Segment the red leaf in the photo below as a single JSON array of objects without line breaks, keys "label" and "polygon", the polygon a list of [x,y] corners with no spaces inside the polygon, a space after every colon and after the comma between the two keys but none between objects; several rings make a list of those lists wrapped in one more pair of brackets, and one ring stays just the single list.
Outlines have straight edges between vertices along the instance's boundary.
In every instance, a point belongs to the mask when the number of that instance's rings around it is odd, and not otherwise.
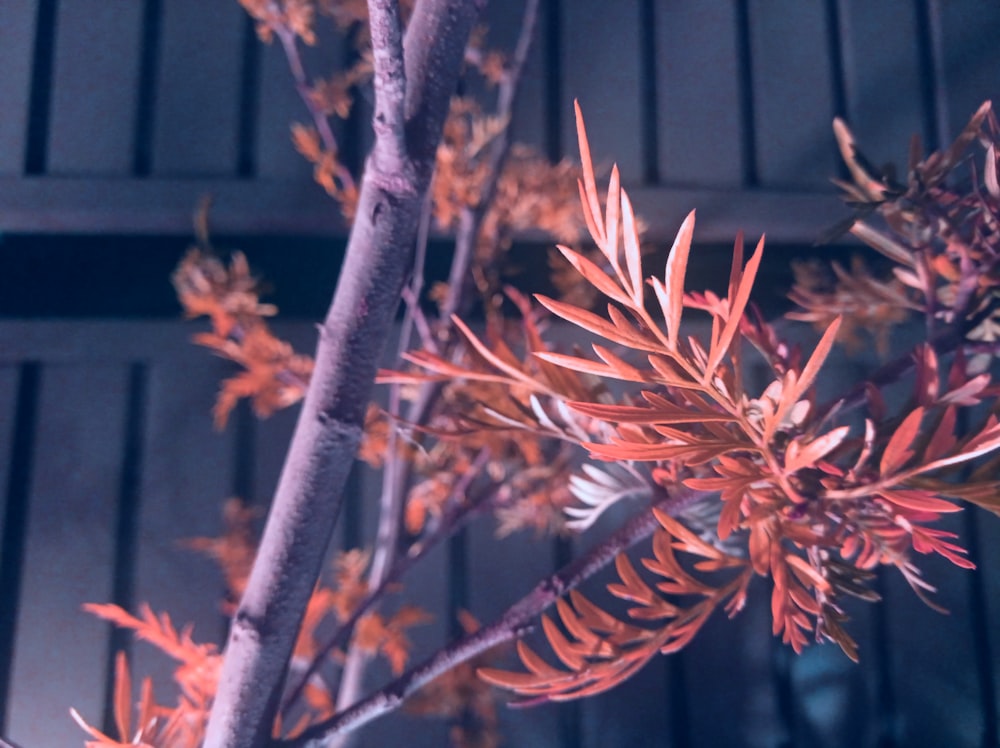
[{"label": "red leaf", "polygon": [[886,446],[880,464],[880,473],[885,477],[895,472],[901,467],[912,457],[913,453],[910,447],[919,432],[924,411],[923,407],[918,407],[906,417],[896,430]]},{"label": "red leaf", "polygon": [[609,297],[624,304],[630,304],[631,300],[622,290],[617,282],[605,273],[600,267],[584,256],[565,246],[558,245],[557,248],[570,264],[592,285],[599,291]]},{"label": "red leaf", "polygon": [[729,298],[729,311],[728,318],[718,340],[714,340],[706,369],[706,375],[711,377],[718,365],[726,354],[738,328],[745,308],[749,298],[762,256],[764,245],[763,235],[758,243],[754,253],[744,268],[735,297]]},{"label": "red leaf", "polygon": [[896,490],[885,490],[879,491],[878,495],[898,506],[918,512],[945,513],[952,513],[961,511],[961,507],[938,497],[927,491],[912,489],[898,489]]},{"label": "red leaf", "polygon": [[635,222],[635,218],[631,202],[626,192],[622,191],[621,195],[622,207],[624,253],[630,280],[632,297],[636,305],[641,306],[643,302],[643,293],[641,259],[638,232]]},{"label": "red leaf", "polygon": [[579,103],[576,99],[574,103],[577,133],[580,152],[583,177],[581,185],[581,191],[586,199],[582,201],[585,215],[593,237],[599,246],[605,246],[607,242],[603,224],[598,223],[601,219],[600,203],[597,191],[590,150],[582,113]]},{"label": "red leaf", "polygon": [[683,304],[684,282],[695,222],[695,211],[691,211],[684,220],[675,238],[667,260],[662,294],[659,293],[662,312],[667,326],[668,339],[675,350],[678,343]]}]

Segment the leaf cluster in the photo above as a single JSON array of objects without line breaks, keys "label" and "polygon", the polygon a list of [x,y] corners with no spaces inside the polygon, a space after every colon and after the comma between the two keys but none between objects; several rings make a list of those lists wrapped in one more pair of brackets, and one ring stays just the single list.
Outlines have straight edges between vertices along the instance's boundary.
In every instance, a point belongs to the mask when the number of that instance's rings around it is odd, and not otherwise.
[{"label": "leaf cluster", "polygon": [[[661,276],[645,279],[634,212],[614,168],[602,207],[579,109],[578,126],[583,166],[580,195],[589,232],[604,261],[600,264],[563,245],[559,249],[587,283],[608,299],[606,316],[543,295],[536,298],[546,310],[594,336],[593,356],[552,351],[539,337],[519,356],[494,338],[481,339],[459,320],[455,321],[475,355],[459,364],[424,350],[406,356],[425,373],[382,373],[388,381],[458,377],[483,387],[501,385],[507,392],[483,397],[454,422],[454,437],[476,430],[518,430],[583,446],[592,460],[611,462],[649,477],[654,493],[678,496],[676,505],[653,540],[654,556],[642,565],[667,580],[650,587],[623,555],[617,565],[621,581],[608,591],[638,604],[623,621],[574,593],[558,606],[562,628],[546,618],[542,628],[565,669],[553,668],[522,644],[519,650],[527,675],[488,671],[486,677],[529,698],[575,698],[612,687],[658,651],[673,652],[687,643],[718,603],[728,599],[730,614],[741,609],[751,575],[770,578],[773,631],[798,652],[812,639],[834,641],[854,660],[858,649],[845,628],[844,598],[878,599],[869,585],[875,565],[894,565],[922,598],[934,590],[915,566],[914,555],[935,553],[966,569],[971,565],[952,534],[932,526],[943,514],[960,510],[956,497],[994,508],[997,484],[988,478],[943,481],[942,474],[1000,448],[1000,424],[992,414],[962,436],[957,427],[960,412],[991,396],[987,374],[971,375],[959,354],[944,377],[933,344],[915,352],[916,400],[891,413],[876,385],[869,385],[863,430],[851,424],[837,402],[818,403],[815,386],[843,322],[834,317],[807,358],[754,311],[749,298],[764,246],[762,239],[745,264],[742,237],[736,242],[727,295],[685,293],[684,278],[692,247],[694,212],[682,223]],[[590,464],[572,483],[583,505],[570,510],[583,526],[625,494],[622,481]],[[717,506],[712,542],[701,541],[684,522],[686,505]],[[772,380],[760,393],[745,391],[743,358],[754,348]],[[708,582],[691,575],[673,558],[673,549],[701,557],[694,568],[708,573],[734,569],[734,579]],[[682,319],[689,308],[709,314],[711,326],[707,340],[684,334]],[[618,380],[636,389],[613,399],[593,378]]]},{"label": "leaf cluster", "polygon": [[[860,263],[847,271],[834,265],[836,280],[833,284],[818,282],[815,273],[798,272],[792,299],[803,308],[791,317],[824,325],[833,314],[843,314],[848,321],[840,335],[853,340],[855,329],[870,328],[883,342],[891,327],[903,321],[911,310],[924,313],[931,334],[942,328],[953,329],[963,338],[992,343],[998,334],[997,305],[1000,271],[996,239],[1000,230],[1000,182],[998,178],[998,148],[1000,132],[990,101],[981,106],[952,144],[925,156],[919,138],[912,139],[905,181],[899,182],[893,166],[875,167],[860,149],[847,125],[837,118],[833,131],[852,180],[836,180],[853,215],[827,233],[829,238],[847,230],[890,261],[891,276],[877,279]],[[979,358],[980,369],[989,359]]]},{"label": "leaf cluster", "polygon": [[312,373],[313,362],[310,357],[296,353],[290,345],[273,335],[264,318],[276,313],[276,307],[259,303],[259,290],[256,280],[251,276],[245,255],[233,252],[228,269],[208,248],[208,252],[198,247],[189,250],[173,274],[172,280],[187,317],[208,316],[212,330],[194,335],[194,342],[208,348],[221,357],[237,363],[244,370],[223,382],[214,410],[216,428],[223,428],[232,410],[240,399],[249,398],[257,416],[265,417],[300,400],[304,395]]},{"label": "leaf cluster", "polygon": [[[291,674],[301,674],[317,660],[324,664],[303,686],[299,693],[287,693],[274,737],[292,737],[335,713],[337,672],[343,664],[344,649],[328,646],[331,640],[341,640],[347,629],[354,629],[351,644],[372,657],[383,657],[396,676],[403,671],[413,650],[406,631],[431,620],[429,613],[412,604],[402,604],[391,614],[364,611],[372,597],[366,577],[371,553],[356,549],[337,553],[331,563],[331,580],[317,585],[307,607],[293,653]],[[179,663],[173,676],[181,692],[175,707],[155,704],[150,679],[143,682],[135,733],[131,729],[131,680],[125,653],[118,654],[115,683],[115,716],[120,742],[100,732],[73,711],[74,719],[96,740],[87,744],[96,748],[125,745],[142,745],[154,748],[201,745],[221,666],[221,657],[214,645],[194,643],[190,626],[178,633],[166,612],[158,615],[143,603],[137,617],[113,604],[86,604],[83,609],[117,626],[133,630],[137,638],[149,643]],[[255,548],[252,525],[255,514],[235,499],[226,503],[224,534],[214,538],[193,538],[183,544],[210,557],[220,565],[228,588],[223,610],[231,613],[245,588]]]}]

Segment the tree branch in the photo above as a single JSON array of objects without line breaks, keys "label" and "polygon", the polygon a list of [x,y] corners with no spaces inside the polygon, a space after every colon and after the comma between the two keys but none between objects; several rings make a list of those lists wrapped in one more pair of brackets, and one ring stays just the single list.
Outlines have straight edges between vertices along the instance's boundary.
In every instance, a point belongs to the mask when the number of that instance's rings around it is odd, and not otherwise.
[{"label": "tree branch", "polygon": [[442,319],[449,320],[453,314],[465,312],[464,306],[469,303],[470,267],[483,221],[496,193],[497,185],[510,149],[512,115],[524,69],[534,38],[540,0],[527,0],[518,39],[512,59],[498,85],[496,117],[508,122],[490,143],[487,160],[487,177],[484,182],[476,205],[463,207],[459,219],[459,227],[456,237],[456,246],[448,281],[448,293],[441,310]]},{"label": "tree branch", "polygon": [[487,454],[484,450],[477,460],[480,464],[465,474],[452,491],[448,501],[457,501],[444,516],[436,528],[426,537],[412,544],[404,555],[396,557],[384,573],[372,579],[369,591],[346,619],[323,645],[318,648],[312,660],[288,694],[283,705],[283,710],[291,706],[301,697],[306,685],[334,650],[345,645],[359,619],[379,601],[389,586],[395,584],[412,568],[444,540],[463,528],[473,519],[492,507],[496,488],[492,487],[489,494],[473,501],[459,501],[486,460]]},{"label": "tree branch", "polygon": [[[325,150],[334,154],[339,153],[339,148],[327,115],[320,109],[312,95],[307,74],[298,47],[297,35],[286,25],[272,21],[271,27],[281,44],[294,80],[296,90],[310,114]],[[334,173],[345,189],[351,190],[354,185],[354,180],[349,170],[338,159]]]},{"label": "tree branch", "polygon": [[[429,658],[366,699],[305,731],[298,738],[277,743],[283,748],[324,748],[332,738],[351,731],[400,707],[404,700],[420,688],[445,672],[498,645],[520,637],[532,628],[532,620],[558,599],[609,564],[622,552],[649,536],[659,526],[652,511],[648,507],[588,552],[537,584],[526,596],[512,606],[496,621],[440,650]],[[673,516],[706,494],[684,489],[654,505]]]},{"label": "tree branch", "polygon": [[[463,208],[456,240],[456,250],[453,256],[447,295],[441,316],[446,322],[457,310],[467,308],[473,289],[468,279],[470,265],[483,219],[496,191],[497,183],[509,150],[511,114],[525,63],[531,47],[537,19],[539,0],[528,0],[523,16],[519,37],[512,60],[498,85],[497,116],[507,123],[491,144],[488,155],[487,176],[477,206]],[[388,443],[375,552],[369,580],[370,588],[381,590],[394,566],[406,491],[412,471],[396,454],[396,438],[394,430]],[[357,699],[366,656],[360,650],[352,649],[347,655],[336,703],[339,710],[349,705]],[[385,45],[393,44],[398,19],[385,9],[386,0],[369,0],[373,44],[377,34],[386,38]],[[439,385],[425,384],[410,408],[407,418],[411,423],[422,423],[442,389]],[[387,88],[402,78],[402,71],[396,71],[387,60],[375,53],[375,75],[385,77]],[[376,132],[399,113],[389,109],[390,103],[380,101],[376,94],[374,124]],[[390,395],[390,415],[394,420],[399,418],[399,385],[394,385]],[[415,304],[407,304],[410,309],[404,321],[408,324],[420,310]],[[415,298],[419,293],[419,285],[414,282]],[[406,329],[400,343],[406,343]],[[308,670],[315,671],[316,662]]]},{"label": "tree branch", "polygon": [[365,412],[378,360],[389,331],[412,258],[422,202],[428,186],[450,96],[454,91],[468,38],[485,0],[422,0],[416,5],[404,45],[405,89],[394,89],[396,96],[404,94],[405,153],[399,153],[398,133],[378,133],[362,184],[357,214],[334,299],[320,333],[311,385],[305,397],[247,588],[233,621],[215,702],[206,733],[205,748],[263,748],[268,742],[292,648],[343,502],[343,490],[362,432]]},{"label": "tree branch", "polygon": [[368,0],[369,20],[373,51],[374,79],[374,100],[373,129],[377,138],[383,140],[386,147],[375,152],[388,158],[393,163],[405,162],[406,146],[404,122],[404,112],[406,77],[404,68],[400,11],[398,0]]}]

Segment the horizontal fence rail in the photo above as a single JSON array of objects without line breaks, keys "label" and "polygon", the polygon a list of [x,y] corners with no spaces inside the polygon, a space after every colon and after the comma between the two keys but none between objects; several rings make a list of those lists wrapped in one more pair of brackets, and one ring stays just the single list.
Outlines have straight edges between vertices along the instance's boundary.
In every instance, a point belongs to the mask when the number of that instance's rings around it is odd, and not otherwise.
[{"label": "horizontal fence rail", "polygon": [[[827,180],[840,170],[829,125],[834,115],[847,117],[873,161],[904,167],[910,134],[918,134],[929,148],[949,141],[983,100],[999,92],[1000,50],[995,42],[1000,6],[981,0],[777,0],[722,0],[709,4],[667,0],[546,0],[514,120],[516,137],[556,159],[577,154],[571,102],[579,98],[587,117],[596,160],[619,163],[627,186],[641,191],[654,236],[671,236],[680,215],[693,208],[706,209],[702,224],[708,241],[731,237],[733,226],[807,244],[841,215]],[[188,232],[192,209],[206,192],[217,197],[216,225],[226,232],[326,233],[344,231],[336,211],[311,179],[311,168],[293,151],[288,125],[306,119],[279,46],[258,43],[253,24],[233,0],[9,0],[0,11],[0,232]],[[320,19],[319,45],[306,50],[306,62],[318,77],[350,62],[353,51],[327,19]],[[516,37],[523,0],[490,3],[485,19],[490,47],[509,48]],[[360,165],[368,146],[364,97],[349,120],[336,127],[344,162]]]}]

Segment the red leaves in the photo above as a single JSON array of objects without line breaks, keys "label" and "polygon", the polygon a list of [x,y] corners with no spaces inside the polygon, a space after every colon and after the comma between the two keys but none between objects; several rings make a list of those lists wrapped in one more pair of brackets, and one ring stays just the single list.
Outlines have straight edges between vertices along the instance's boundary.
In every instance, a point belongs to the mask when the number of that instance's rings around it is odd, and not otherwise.
[{"label": "red leaves", "polygon": [[[880,283],[861,272],[838,271],[837,307],[818,309],[810,320],[824,323],[820,338],[804,363],[799,351],[750,310],[750,296],[763,254],[763,238],[744,265],[742,236],[736,241],[726,295],[684,293],[695,222],[693,211],[680,225],[662,276],[642,284],[639,240],[631,205],[616,168],[612,170],[604,205],[598,191],[583,122],[577,109],[583,176],[579,185],[584,216],[597,251],[588,257],[562,246],[559,250],[592,290],[608,298],[605,314],[562,300],[536,297],[549,312],[594,336],[593,355],[550,351],[536,340],[520,359],[505,344],[488,345],[456,322],[480,365],[472,376],[531,396],[517,413],[489,405],[497,420],[585,447],[593,458],[618,463],[609,469],[648,475],[656,489],[687,492],[681,500],[712,508],[715,538],[709,543],[674,517],[659,516],[664,529],[653,537],[653,556],[636,565],[623,556],[616,563],[619,579],[607,591],[628,603],[627,622],[610,616],[578,595],[558,605],[558,618],[544,619],[544,632],[563,667],[553,667],[523,645],[519,650],[528,674],[486,673],[491,682],[511,687],[529,699],[570,699],[612,687],[657,652],[675,652],[689,642],[716,606],[735,614],[742,606],[753,574],[772,578],[773,631],[799,652],[812,638],[833,640],[854,660],[858,649],[844,627],[843,595],[874,601],[869,568],[892,563],[922,597],[931,590],[911,561],[915,554],[936,553],[963,567],[969,563],[951,535],[928,526],[959,507],[950,498],[962,498],[998,509],[992,472],[965,483],[948,483],[927,474],[966,462],[1000,448],[1000,422],[993,416],[960,439],[958,408],[979,403],[990,390],[987,375],[972,376],[960,349],[946,379],[938,372],[943,353],[928,345],[891,371],[905,372],[915,362],[916,401],[893,413],[881,391],[884,381],[868,383],[863,433],[857,433],[843,416],[863,399],[817,405],[816,389],[837,338],[865,317],[888,324],[914,305],[904,281],[926,286],[936,273],[955,286],[948,292],[970,298],[978,292],[963,274],[969,265],[960,240],[935,264],[914,260],[899,283]],[[585,528],[614,501],[649,493],[590,466],[570,480],[581,505],[570,508],[574,528]],[[749,342],[761,352],[771,383],[756,398],[745,392],[741,357]],[[708,314],[712,329],[707,341],[682,333],[684,305]],[[454,362],[419,353],[410,358],[436,378],[463,374]],[[871,200],[874,181],[859,158],[851,166],[860,184],[852,188],[855,199]],[[591,384],[596,376],[639,385],[618,399]],[[553,384],[555,370],[567,372],[580,396],[566,397],[567,386]],[[879,248],[897,262],[908,256],[901,244],[882,241]],[[861,311],[851,300],[872,301],[877,308]]]},{"label": "red leaves", "polygon": [[[655,558],[642,558],[642,565],[662,579],[654,587],[647,583],[624,554],[616,557],[616,567],[621,581],[607,586],[611,594],[636,604],[627,611],[630,618],[645,625],[635,625],[616,618],[595,605],[577,591],[569,592],[569,601],[557,601],[558,622],[546,616],[541,620],[546,639],[564,668],[553,667],[521,641],[517,651],[527,672],[518,673],[489,668],[479,670],[480,677],[488,682],[514,691],[532,703],[542,700],[558,701],[591,695],[610,689],[634,673],[656,654],[676,652],[688,644],[716,608],[728,600],[727,610],[734,615],[742,606],[751,574],[744,560],[730,556],[700,539],[672,517],[657,511],[657,517],[664,529],[656,532],[653,541]],[[703,572],[728,571],[739,572],[717,587],[697,579],[684,570],[676,558],[675,549],[702,558],[696,565]],[[682,606],[665,599],[664,595],[683,598],[696,597],[695,602]]]}]

